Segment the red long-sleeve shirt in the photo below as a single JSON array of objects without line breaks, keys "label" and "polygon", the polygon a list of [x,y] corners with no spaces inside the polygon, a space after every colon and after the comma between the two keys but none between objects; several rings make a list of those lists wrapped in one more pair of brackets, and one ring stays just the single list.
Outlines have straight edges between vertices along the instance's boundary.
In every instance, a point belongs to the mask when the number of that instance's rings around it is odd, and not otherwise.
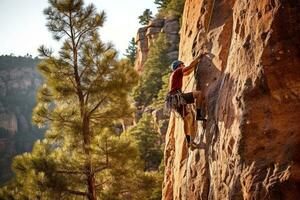
[{"label": "red long-sleeve shirt", "polygon": [[171,94],[176,92],[177,90],[181,90],[182,86],[183,72],[183,68],[179,67],[181,68],[177,68],[176,70],[172,72],[170,80],[170,91],[169,91]]}]

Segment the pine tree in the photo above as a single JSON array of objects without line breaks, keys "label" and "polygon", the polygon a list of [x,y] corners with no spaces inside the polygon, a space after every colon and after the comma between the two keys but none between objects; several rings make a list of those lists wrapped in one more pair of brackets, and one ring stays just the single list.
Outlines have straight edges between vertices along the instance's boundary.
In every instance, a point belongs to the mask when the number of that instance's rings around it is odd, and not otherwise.
[{"label": "pine tree", "polygon": [[136,58],[136,50],[137,52],[135,40],[136,39],[132,38],[129,43],[129,45],[127,49],[126,50],[126,54],[124,54],[130,61],[133,66]]},{"label": "pine tree", "polygon": [[[17,182],[10,186],[9,192],[4,190],[4,194],[0,192],[0,197],[16,197],[10,199],[77,199],[77,196],[87,197],[86,186],[85,182],[86,178],[81,170],[85,159],[83,155],[74,148],[71,153],[66,146],[60,146],[54,147],[52,143],[48,140],[44,140],[36,143],[31,153],[26,153],[22,155],[18,156],[14,159],[13,168],[16,174]],[[97,196],[101,199],[124,199],[127,193],[133,196],[138,196],[136,183],[142,180],[142,164],[138,158],[138,150],[133,141],[124,135],[119,136],[113,135],[108,128],[94,139],[91,149],[93,152],[93,165],[99,165],[95,174],[95,179],[97,182]],[[146,192],[153,187],[150,187],[141,192]]]},{"label": "pine tree", "polygon": [[145,9],[143,13],[143,14],[138,17],[139,21],[140,24],[143,25],[147,25],[152,18],[153,20],[152,11],[149,9]]},{"label": "pine tree", "polygon": [[139,149],[141,159],[144,161],[144,169],[145,171],[154,170],[158,170],[160,164],[162,159],[163,152],[162,152],[160,135],[159,134],[154,128],[154,124],[153,123],[151,114],[145,113],[136,126],[130,130],[128,134],[133,137],[137,142]]},{"label": "pine tree", "polygon": [[154,0],[154,3],[157,4],[159,9],[165,9],[167,7],[168,3],[170,0]]},{"label": "pine tree", "polygon": [[154,99],[152,104],[150,105],[157,109],[164,108],[165,99],[167,94],[169,90],[169,85],[170,73],[172,72],[168,73],[162,77],[162,83],[163,81],[162,87],[159,91],[157,96],[158,97]]},{"label": "pine tree", "polygon": [[184,7],[185,1],[186,0],[170,0],[168,3],[166,10],[167,10],[168,15],[175,16],[180,18],[182,15]]},{"label": "pine tree", "polygon": [[[84,7],[82,0],[67,0],[63,1],[49,0],[50,6],[44,12],[48,19],[47,27],[56,40],[64,40],[58,57],[53,55],[52,51],[42,46],[39,50],[43,60],[37,67],[45,78],[45,82],[38,92],[36,106],[33,113],[33,122],[40,127],[48,127],[45,141],[35,147],[35,151],[31,155],[16,158],[14,168],[19,173],[25,172],[31,174],[34,179],[23,179],[38,187],[42,195],[48,196],[54,194],[60,197],[67,194],[86,197],[90,200],[95,200],[104,193],[112,176],[106,176],[116,170],[116,165],[123,169],[127,169],[126,164],[134,162],[126,158],[121,152],[125,150],[126,154],[133,155],[128,158],[134,158],[134,148],[127,142],[114,137],[112,132],[108,127],[119,118],[130,115],[132,111],[127,100],[127,95],[136,80],[135,73],[126,61],[116,61],[117,53],[110,44],[106,44],[101,41],[97,32],[98,28],[102,26],[105,19],[104,12],[98,13],[92,4]],[[121,170],[122,175],[127,174]],[[34,197],[38,199],[39,195]]]},{"label": "pine tree", "polygon": [[185,0],[154,0],[154,3],[158,5],[159,10],[159,14],[158,15],[167,17],[170,16],[175,16],[179,18],[182,16],[184,6],[185,2]]}]

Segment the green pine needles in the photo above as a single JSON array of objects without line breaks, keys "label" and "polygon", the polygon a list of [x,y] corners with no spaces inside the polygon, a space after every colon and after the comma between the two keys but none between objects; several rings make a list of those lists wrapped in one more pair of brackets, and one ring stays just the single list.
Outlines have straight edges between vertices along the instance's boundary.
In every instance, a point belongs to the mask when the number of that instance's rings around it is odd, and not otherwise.
[{"label": "green pine needles", "polygon": [[144,13],[138,17],[139,21],[140,24],[143,25],[147,25],[152,18],[153,20],[152,11],[150,9],[146,9],[142,12]]},{"label": "green pine needles", "polygon": [[154,129],[154,125],[152,116],[148,113],[144,113],[144,114],[136,126],[131,129],[128,133],[130,136],[134,137],[134,139],[139,147],[140,151],[139,151],[141,159],[143,160],[144,164],[144,170],[147,171],[155,171],[159,170],[159,166],[160,166],[163,155],[162,146],[162,141],[160,137],[160,134]]},{"label": "green pine needles", "polygon": [[128,48],[124,51],[126,51],[126,54],[124,54],[127,58],[128,59],[130,60],[132,66],[134,66],[135,61],[136,59],[137,49],[136,45],[135,40],[136,39],[132,38],[129,43]]},{"label": "green pine needles", "polygon": [[157,5],[159,9],[159,13],[157,14],[167,17],[174,16],[180,18],[182,15],[185,2],[185,0],[154,0],[154,3],[157,4]]}]

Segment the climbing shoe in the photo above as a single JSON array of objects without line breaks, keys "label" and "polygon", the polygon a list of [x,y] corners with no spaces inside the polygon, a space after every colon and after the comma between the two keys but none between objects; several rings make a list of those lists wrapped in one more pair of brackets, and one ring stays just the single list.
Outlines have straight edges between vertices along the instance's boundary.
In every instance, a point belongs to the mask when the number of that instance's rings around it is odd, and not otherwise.
[{"label": "climbing shoe", "polygon": [[191,136],[190,135],[186,135],[186,140],[187,144],[190,144],[191,138]]},{"label": "climbing shoe", "polygon": [[207,121],[203,115],[202,114],[202,110],[201,109],[197,109],[196,114],[196,120],[199,121]]},{"label": "climbing shoe", "polygon": [[191,136],[190,135],[186,135],[186,137],[187,147],[190,148],[192,143],[194,142],[191,142]]}]

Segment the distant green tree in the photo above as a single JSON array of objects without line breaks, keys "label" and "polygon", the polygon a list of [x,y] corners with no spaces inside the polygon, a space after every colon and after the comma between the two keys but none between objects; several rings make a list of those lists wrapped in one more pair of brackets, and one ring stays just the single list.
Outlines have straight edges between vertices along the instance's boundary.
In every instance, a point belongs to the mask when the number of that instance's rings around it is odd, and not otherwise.
[{"label": "distant green tree", "polygon": [[160,164],[162,159],[163,154],[161,145],[161,141],[159,133],[154,129],[154,125],[153,123],[151,114],[149,114],[145,113],[136,126],[130,130],[128,134],[133,137],[134,137],[137,142],[139,148],[140,154],[141,159],[144,161],[144,169],[145,171],[154,170],[158,170]]},{"label": "distant green tree", "polygon": [[0,70],[5,70],[15,68],[35,68],[39,61],[40,61],[37,57],[33,58],[32,57],[31,55],[25,56],[21,56],[5,55],[1,55],[0,58]]},{"label": "distant green tree", "polygon": [[145,9],[143,13],[143,14],[138,17],[139,21],[140,24],[143,25],[147,25],[152,18],[153,20],[152,11],[149,9]]},{"label": "distant green tree", "polygon": [[161,200],[162,198],[162,190],[163,176],[163,172],[161,171],[148,171],[150,172],[141,173],[135,183],[136,184],[138,185],[138,190],[135,194],[133,199],[140,200]]},{"label": "distant green tree", "polygon": [[169,44],[166,38],[165,34],[161,33],[150,49],[148,55],[147,59],[144,65],[144,70],[142,76],[141,76],[138,84],[135,88],[133,94],[134,99],[138,106],[146,107],[146,106],[150,105],[157,96],[159,91],[162,87],[163,83],[162,77],[171,71],[169,69],[170,59],[167,54],[168,52]]},{"label": "distant green tree", "polygon": [[165,9],[170,1],[171,0],[154,0],[154,3],[159,6],[157,7],[160,9]]},{"label": "distant green tree", "polygon": [[184,6],[185,2],[185,0],[154,0],[154,3],[158,5],[159,11],[159,15],[166,16],[175,16],[179,18],[182,16]]},{"label": "distant green tree", "polygon": [[129,45],[127,49],[125,50],[126,52],[126,54],[124,54],[130,61],[133,66],[136,58],[136,54],[137,50],[135,40],[136,39],[132,38],[129,43]]},{"label": "distant green tree", "polygon": [[158,97],[153,100],[152,106],[157,109],[164,108],[164,106],[165,98],[169,90],[169,85],[170,73],[172,72],[170,72],[168,73],[162,77],[162,83],[163,81],[162,87],[159,91],[157,96]]},{"label": "distant green tree", "polygon": [[185,1],[186,0],[170,0],[168,3],[166,10],[167,11],[167,15],[175,16],[180,18],[182,15],[184,7]]}]

